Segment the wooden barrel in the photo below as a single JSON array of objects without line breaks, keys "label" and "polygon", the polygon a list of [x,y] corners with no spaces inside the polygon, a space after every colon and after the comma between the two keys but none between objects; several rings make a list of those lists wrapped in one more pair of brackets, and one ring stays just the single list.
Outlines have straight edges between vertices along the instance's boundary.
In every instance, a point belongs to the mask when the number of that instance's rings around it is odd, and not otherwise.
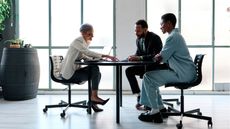
[{"label": "wooden barrel", "polygon": [[1,62],[0,73],[0,84],[2,85],[3,97],[6,100],[25,100],[35,98],[37,94],[38,84],[39,86],[40,72],[40,67],[37,52],[37,50],[33,48],[4,48],[3,50]]}]

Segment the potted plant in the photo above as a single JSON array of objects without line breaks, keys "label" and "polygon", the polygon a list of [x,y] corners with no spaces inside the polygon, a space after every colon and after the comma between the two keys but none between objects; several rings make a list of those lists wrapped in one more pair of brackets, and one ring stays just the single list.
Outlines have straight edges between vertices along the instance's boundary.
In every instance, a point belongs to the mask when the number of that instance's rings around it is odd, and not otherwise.
[{"label": "potted plant", "polygon": [[10,46],[8,47],[13,48],[23,48],[24,41],[20,39],[11,39],[13,40],[8,40],[4,42],[9,42],[10,44]]},{"label": "potted plant", "polygon": [[2,33],[5,28],[5,26],[4,21],[11,16],[11,1],[9,0],[0,0],[0,41],[2,38]]}]

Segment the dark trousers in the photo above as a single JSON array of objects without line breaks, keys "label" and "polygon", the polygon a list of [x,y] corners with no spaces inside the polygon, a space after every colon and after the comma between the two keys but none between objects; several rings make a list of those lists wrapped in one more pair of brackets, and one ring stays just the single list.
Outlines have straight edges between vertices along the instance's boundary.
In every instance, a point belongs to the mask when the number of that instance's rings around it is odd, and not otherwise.
[{"label": "dark trousers", "polygon": [[99,85],[101,78],[101,74],[99,68],[99,67],[94,65],[94,66],[89,66],[81,68],[75,71],[75,72],[71,78],[69,79],[73,81],[73,82],[77,82],[88,81],[89,71],[88,72],[89,68],[90,67],[91,67],[91,72],[92,86],[92,90],[98,90]]},{"label": "dark trousers", "polygon": [[131,88],[133,94],[138,93],[140,93],[140,89],[136,78],[136,75],[140,77],[141,78],[142,78],[145,72],[155,70],[163,69],[167,69],[169,68],[167,64],[155,64],[146,66],[145,65],[141,66],[139,65],[135,66],[131,66],[127,68],[125,72],[126,72],[126,75]]}]

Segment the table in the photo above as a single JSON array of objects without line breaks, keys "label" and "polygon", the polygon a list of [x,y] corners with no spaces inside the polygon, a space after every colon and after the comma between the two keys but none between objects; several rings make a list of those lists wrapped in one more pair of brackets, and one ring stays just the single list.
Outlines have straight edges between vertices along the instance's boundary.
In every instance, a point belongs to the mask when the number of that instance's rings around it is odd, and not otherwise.
[{"label": "table", "polygon": [[[90,66],[94,65],[103,66],[115,66],[116,70],[116,102],[116,122],[119,123],[120,123],[120,106],[122,106],[122,66],[140,65],[148,65],[156,63],[152,61],[120,61],[115,62],[109,61],[75,61],[76,64],[82,65],[86,65]],[[89,75],[88,82],[89,87],[91,87],[92,83],[91,81],[91,77]],[[89,73],[91,76],[91,71],[89,68]],[[90,97],[89,98],[89,102],[91,102]]]}]

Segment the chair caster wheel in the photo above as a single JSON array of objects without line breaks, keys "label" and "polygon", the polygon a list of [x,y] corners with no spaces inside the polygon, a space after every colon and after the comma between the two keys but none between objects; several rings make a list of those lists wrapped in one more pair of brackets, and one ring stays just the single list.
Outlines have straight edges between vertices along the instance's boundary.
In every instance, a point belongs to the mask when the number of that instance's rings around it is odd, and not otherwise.
[{"label": "chair caster wheel", "polygon": [[180,123],[179,123],[176,125],[177,129],[182,129],[183,125],[181,120]]},{"label": "chair caster wheel", "polygon": [[198,112],[198,115],[202,116],[202,113],[200,112]]},{"label": "chair caster wheel", "polygon": [[176,125],[177,129],[182,129],[183,125],[180,123]]},{"label": "chair caster wheel", "polygon": [[65,116],[65,112],[63,111],[64,112],[60,114],[61,118],[64,118]]},{"label": "chair caster wheel", "polygon": [[211,128],[213,124],[211,120],[209,120],[208,122],[208,126],[209,128],[209,124]]},{"label": "chair caster wheel", "polygon": [[45,109],[44,107],[43,112],[46,113],[48,109],[46,107]]}]

